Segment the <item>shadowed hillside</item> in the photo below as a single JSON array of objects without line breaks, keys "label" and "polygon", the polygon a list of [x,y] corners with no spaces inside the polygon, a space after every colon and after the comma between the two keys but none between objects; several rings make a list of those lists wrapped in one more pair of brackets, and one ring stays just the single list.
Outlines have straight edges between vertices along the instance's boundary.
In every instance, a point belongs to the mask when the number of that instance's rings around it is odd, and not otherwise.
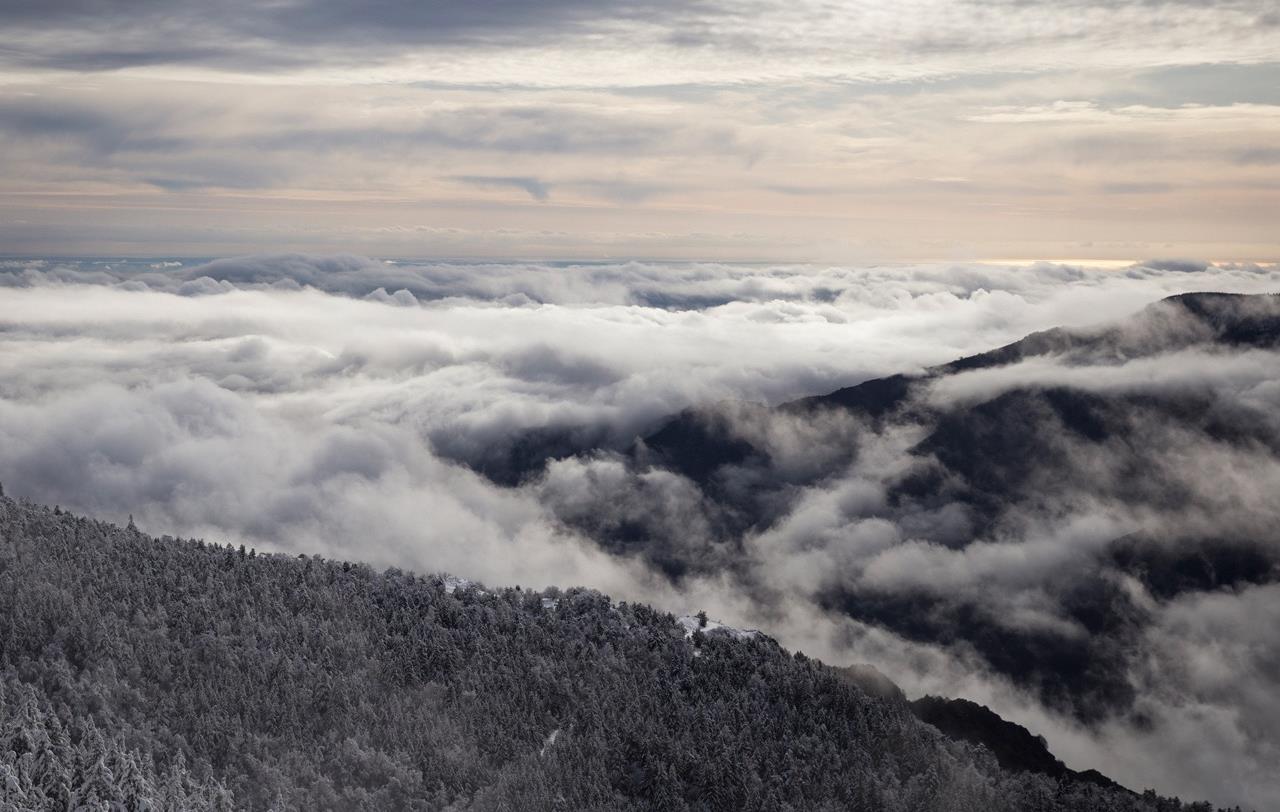
[{"label": "shadowed hillside", "polygon": [[[1280,296],[1198,293],[1169,297],[1113,324],[1039,332],[1006,346],[910,375],[896,375],[773,407],[727,403],[686,410],[644,439],[630,458],[639,470],[666,469],[683,477],[703,506],[709,537],[672,554],[669,526],[630,522],[622,535],[596,519],[587,526],[578,517],[611,514],[602,505],[561,516],[614,551],[643,558],[672,577],[752,569],[749,540],[776,535],[813,500],[855,482],[877,496],[825,529],[834,538],[864,520],[889,522],[900,541],[956,563],[993,549],[1047,547],[1050,534],[1077,522],[1102,522],[1086,543],[1062,542],[1053,553],[1025,553],[1029,561],[1058,554],[1070,559],[1070,566],[1044,568],[1035,585],[1013,575],[1029,601],[1048,605],[1053,622],[1011,623],[1004,608],[987,605],[988,590],[959,594],[899,572],[895,584],[876,585],[855,569],[837,573],[815,597],[822,607],[927,644],[964,642],[996,671],[1038,695],[1049,707],[1089,723],[1131,712],[1141,691],[1133,682],[1133,662],[1155,609],[1184,597],[1280,581],[1280,557],[1266,485],[1280,456],[1280,425],[1274,419],[1273,381],[1280,372]],[[813,537],[791,542],[804,550]]]}]

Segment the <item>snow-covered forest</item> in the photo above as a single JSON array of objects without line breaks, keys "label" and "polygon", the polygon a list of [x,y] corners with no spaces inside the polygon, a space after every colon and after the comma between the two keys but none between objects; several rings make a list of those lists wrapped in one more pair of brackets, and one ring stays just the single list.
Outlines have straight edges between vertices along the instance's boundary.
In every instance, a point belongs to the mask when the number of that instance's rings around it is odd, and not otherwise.
[{"label": "snow-covered forest", "polygon": [[1198,810],[1211,808],[1079,781],[1001,770],[990,752],[951,740],[916,718],[900,695],[871,696],[842,672],[785,650],[766,636],[687,628],[670,615],[586,590],[491,590],[451,579],[302,556],[264,555],[239,547],[147,535],[52,508],[1,498],[0,508],[0,810],[307,809],[1010,810]]}]

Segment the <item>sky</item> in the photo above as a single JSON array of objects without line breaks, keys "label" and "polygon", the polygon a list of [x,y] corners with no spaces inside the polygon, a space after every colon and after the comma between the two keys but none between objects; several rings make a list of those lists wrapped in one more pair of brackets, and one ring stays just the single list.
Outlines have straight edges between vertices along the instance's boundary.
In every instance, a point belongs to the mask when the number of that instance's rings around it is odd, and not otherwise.
[{"label": "sky", "polygon": [[902,2],[714,0],[416,2],[121,0],[0,1],[0,253],[12,256],[221,256],[260,251],[348,252],[384,257],[642,258],[843,262],[896,260],[1197,258],[1221,261],[1275,261],[1280,250],[1280,11],[1273,0],[906,0]]}]

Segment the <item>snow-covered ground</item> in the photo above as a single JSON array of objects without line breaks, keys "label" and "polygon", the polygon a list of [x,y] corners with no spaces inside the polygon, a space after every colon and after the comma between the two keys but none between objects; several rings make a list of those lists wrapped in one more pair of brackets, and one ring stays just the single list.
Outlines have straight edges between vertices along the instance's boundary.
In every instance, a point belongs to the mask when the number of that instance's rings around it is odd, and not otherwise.
[{"label": "snow-covered ground", "polygon": [[478,588],[475,582],[466,579],[451,575],[443,575],[442,579],[445,591],[451,595],[458,590],[465,590],[475,589],[480,594],[486,594],[485,591]]},{"label": "snow-covered ground", "polygon": [[691,638],[694,633],[700,629],[705,635],[722,634],[731,636],[737,639],[751,639],[762,636],[762,632],[752,629],[739,629],[722,624],[713,620],[707,620],[703,627],[699,618],[693,615],[684,615],[677,618],[677,623],[684,628],[686,638]]}]

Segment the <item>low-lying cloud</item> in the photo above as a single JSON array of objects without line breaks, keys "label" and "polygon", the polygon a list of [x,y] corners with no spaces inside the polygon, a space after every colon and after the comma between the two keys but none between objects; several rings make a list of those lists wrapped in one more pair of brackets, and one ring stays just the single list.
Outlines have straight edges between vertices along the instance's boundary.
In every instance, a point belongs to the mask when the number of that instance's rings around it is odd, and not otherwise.
[{"label": "low-lying cloud", "polygon": [[[351,256],[276,255],[209,261],[6,261],[0,269],[0,476],[9,492],[122,521],[130,512],[143,529],[525,585],[582,584],[677,611],[701,607],[729,622],[765,628],[783,642],[834,662],[873,661],[912,692],[974,697],[1040,732],[1076,767],[1099,767],[1121,781],[1263,808],[1280,801],[1274,778],[1276,647],[1243,618],[1275,614],[1274,584],[1241,580],[1218,589],[1156,592],[1112,559],[1117,537],[1179,551],[1214,530],[1274,549],[1269,495],[1280,482],[1274,439],[1275,353],[1261,349],[1211,350],[1189,344],[1142,357],[1037,356],[928,382],[920,402],[942,413],[1033,391],[1064,390],[1123,404],[1127,439],[1082,439],[1068,431],[1041,452],[1062,476],[1042,483],[1036,470],[992,516],[962,497],[954,465],[928,452],[925,422],[762,408],[898,372],[913,373],[1053,327],[1120,319],[1169,294],[1205,289],[1256,292],[1280,290],[1280,268],[1153,262],[1114,271],[1054,264],[860,267],[605,264],[392,263]],[[714,493],[635,452],[634,442],[689,406],[704,410],[760,451],[716,480]],[[1053,656],[1097,659],[1112,644],[1125,657],[1053,693],[994,660],[981,641],[930,635],[962,621]],[[1249,427],[1238,436],[1218,437],[1168,410],[1160,396],[1190,391],[1206,401],[1205,420]],[[524,454],[538,463],[505,487],[476,472]],[[1124,609],[1120,631],[1093,629],[1086,609],[1103,605]],[[1029,398],[1010,413],[1059,420],[1056,401]],[[878,612],[915,610],[930,634],[882,620]],[[945,477],[926,500],[903,485],[937,470]],[[1147,335],[1124,346],[1150,348]]]}]

